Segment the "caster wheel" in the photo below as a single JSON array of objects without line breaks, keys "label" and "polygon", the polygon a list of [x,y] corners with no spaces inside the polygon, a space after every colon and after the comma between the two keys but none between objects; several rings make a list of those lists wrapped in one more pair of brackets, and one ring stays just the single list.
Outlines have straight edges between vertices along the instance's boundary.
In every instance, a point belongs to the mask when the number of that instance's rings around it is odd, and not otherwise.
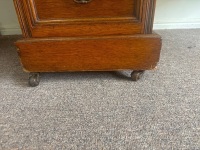
[{"label": "caster wheel", "polygon": [[142,77],[144,73],[144,71],[142,70],[137,70],[139,71],[134,71],[131,73],[131,77],[133,81],[137,81],[142,78]]},{"label": "caster wheel", "polygon": [[40,79],[39,73],[30,73],[29,76],[29,84],[31,87],[35,87],[39,85]]}]

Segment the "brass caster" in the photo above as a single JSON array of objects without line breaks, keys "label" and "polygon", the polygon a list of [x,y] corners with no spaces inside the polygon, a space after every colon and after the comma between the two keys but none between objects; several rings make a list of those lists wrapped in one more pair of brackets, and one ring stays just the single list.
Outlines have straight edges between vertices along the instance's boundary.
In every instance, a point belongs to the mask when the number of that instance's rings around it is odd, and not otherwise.
[{"label": "brass caster", "polygon": [[29,76],[29,84],[31,87],[35,87],[39,85],[40,79],[39,73],[30,73]]},{"label": "brass caster", "polygon": [[135,70],[137,71],[133,71],[131,74],[131,77],[133,81],[137,81],[142,78],[143,75],[145,71],[141,70]]}]

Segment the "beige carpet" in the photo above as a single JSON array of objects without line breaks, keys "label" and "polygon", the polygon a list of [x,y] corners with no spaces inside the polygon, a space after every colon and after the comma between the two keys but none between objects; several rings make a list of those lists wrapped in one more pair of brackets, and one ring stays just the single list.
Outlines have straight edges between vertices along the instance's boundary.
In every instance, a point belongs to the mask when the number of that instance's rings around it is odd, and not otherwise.
[{"label": "beige carpet", "polygon": [[28,87],[27,82],[28,74],[23,72],[13,43],[18,37],[14,36],[0,37],[0,149],[5,150],[15,150],[19,149],[34,150],[59,150],[61,149],[68,150],[166,150],[170,149],[200,150],[200,29],[193,30],[168,30],[156,31],[163,37],[163,46],[158,70],[154,71],[147,71],[142,79],[138,82],[132,82],[128,77],[130,72],[126,71],[117,73],[109,72],[42,73],[40,86],[34,88]]}]

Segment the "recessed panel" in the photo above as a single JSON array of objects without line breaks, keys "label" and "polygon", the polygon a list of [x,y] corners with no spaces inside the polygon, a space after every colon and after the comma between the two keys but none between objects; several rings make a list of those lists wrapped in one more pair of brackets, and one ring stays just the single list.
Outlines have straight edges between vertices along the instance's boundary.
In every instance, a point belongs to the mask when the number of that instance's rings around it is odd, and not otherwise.
[{"label": "recessed panel", "polygon": [[[26,36],[39,38],[46,37],[61,37],[92,36],[118,35],[129,35],[138,34],[142,33],[143,27],[143,23],[142,18],[145,17],[144,13],[146,6],[143,0],[15,0],[15,4],[20,17],[22,17],[21,21],[21,25],[25,25],[23,31]],[[90,1],[85,4],[78,3],[74,1]]]},{"label": "recessed panel", "polygon": [[[136,17],[134,16],[135,10],[135,0],[92,0],[87,3],[79,3],[75,2],[76,1],[82,1],[84,2],[84,0],[32,0],[36,14],[39,20],[49,20],[54,19],[52,20],[59,19],[70,19],[99,18],[115,18],[132,17]],[[85,0],[85,2],[87,2],[87,0]]]}]

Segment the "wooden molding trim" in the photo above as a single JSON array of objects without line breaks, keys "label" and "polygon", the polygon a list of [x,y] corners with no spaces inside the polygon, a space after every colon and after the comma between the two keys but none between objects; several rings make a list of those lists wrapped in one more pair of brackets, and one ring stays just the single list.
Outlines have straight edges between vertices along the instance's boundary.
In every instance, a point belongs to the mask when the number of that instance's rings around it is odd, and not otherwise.
[{"label": "wooden molding trim", "polygon": [[[145,0],[145,2],[143,8],[143,12],[147,12],[145,13],[143,13],[143,22],[142,20],[143,24],[143,33],[146,34],[151,34],[152,32],[153,26],[154,16],[155,10],[156,0]],[[145,10],[147,11],[144,11]]]},{"label": "wooden molding trim", "polygon": [[142,8],[143,0],[134,0],[136,5],[136,10],[135,14],[132,14],[136,16],[128,17],[123,17],[101,18],[91,18],[73,19],[60,19],[54,20],[56,19],[50,21],[42,19],[44,20],[42,20],[39,18],[36,10],[37,10],[35,5],[34,0],[30,0],[26,2],[29,3],[29,9],[31,10],[30,12],[30,16],[33,16],[34,22],[33,20],[34,25],[40,24],[44,24],[48,25],[53,24],[70,24],[79,23],[83,24],[84,23],[88,23],[89,21],[90,25],[92,23],[106,23],[107,21],[112,22],[131,22],[140,23],[140,13]]},{"label": "wooden molding trim", "polygon": [[18,18],[18,20],[20,24],[22,32],[23,37],[27,38],[30,37],[31,37],[31,33],[30,28],[27,21],[27,17],[24,12],[24,6],[22,2],[21,4],[21,0],[13,0],[14,2],[14,4]]},{"label": "wooden molding trim", "polygon": [[[45,37],[49,36],[52,37],[57,36],[61,37],[64,36],[80,36],[80,32],[79,33],[76,31],[82,31],[83,27],[90,25],[90,29],[91,33],[89,35],[89,29],[84,30],[84,34],[87,36],[98,34],[107,35],[115,35],[124,33],[125,34],[136,34],[143,33],[143,28],[145,28],[145,33],[150,33],[151,27],[147,25],[151,23],[151,19],[144,14],[146,8],[147,10],[149,5],[153,5],[154,0],[134,0],[136,5],[135,11],[132,17],[127,17],[121,18],[123,17],[110,18],[82,19],[74,19],[52,20],[41,20],[38,18],[34,2],[34,0],[14,0],[17,13],[18,13],[19,20],[24,37]],[[148,13],[152,13],[150,7]],[[43,28],[43,33],[40,32],[41,28]],[[72,31],[71,32],[70,28],[75,30]],[[102,33],[98,32],[102,29]],[[103,31],[107,29],[107,32]],[[54,32],[52,32],[52,27],[53,29]],[[109,26],[108,24],[109,21]]]}]

